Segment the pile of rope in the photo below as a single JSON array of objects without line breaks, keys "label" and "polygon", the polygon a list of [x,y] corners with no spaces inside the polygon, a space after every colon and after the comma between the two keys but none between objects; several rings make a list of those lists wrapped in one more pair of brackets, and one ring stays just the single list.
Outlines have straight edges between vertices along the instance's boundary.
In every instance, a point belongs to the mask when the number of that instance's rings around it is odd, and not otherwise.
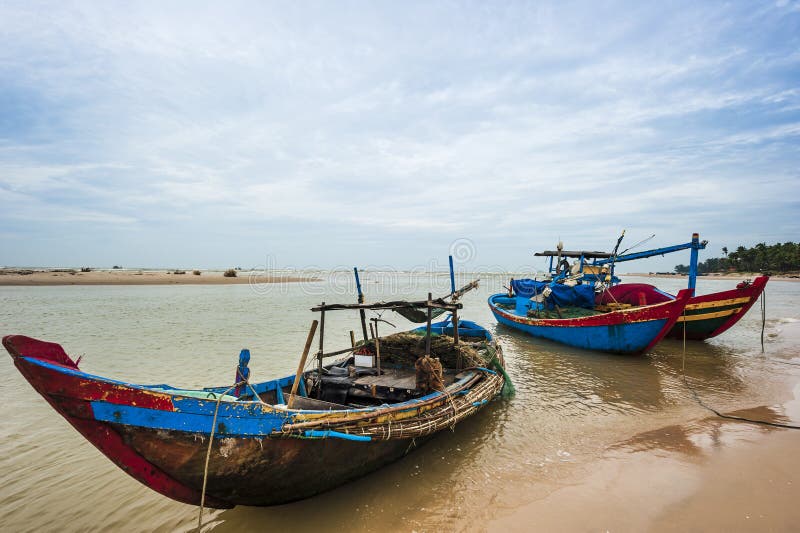
[{"label": "pile of rope", "polygon": [[445,390],[442,365],[439,359],[426,356],[418,359],[415,364],[416,376],[416,387],[422,394],[426,394],[431,391],[441,391]]}]

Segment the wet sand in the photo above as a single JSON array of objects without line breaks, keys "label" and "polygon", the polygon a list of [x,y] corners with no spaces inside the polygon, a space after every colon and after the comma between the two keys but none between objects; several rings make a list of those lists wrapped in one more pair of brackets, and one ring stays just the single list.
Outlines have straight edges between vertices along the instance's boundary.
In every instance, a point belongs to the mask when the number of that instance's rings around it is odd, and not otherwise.
[{"label": "wet sand", "polygon": [[319,281],[315,278],[284,275],[268,275],[262,272],[237,272],[237,277],[225,277],[222,271],[201,271],[201,275],[194,275],[191,270],[181,274],[176,274],[172,271],[128,270],[100,270],[92,272],[43,270],[32,271],[17,269],[1,269],[0,274],[0,286],[48,286],[71,285],[206,285],[262,283],[287,283]]},{"label": "wet sand", "polygon": [[[796,531],[800,525],[800,506],[796,505],[800,491],[800,431],[721,418],[706,411],[711,416],[640,433],[607,447],[598,457],[575,458],[582,465],[556,485],[530,494],[527,503],[509,505],[491,516],[485,529],[489,531],[641,531],[663,532],[708,531]],[[724,412],[739,417],[800,427],[800,361],[794,360],[781,377],[771,382],[771,397],[783,403]],[[797,338],[797,328],[792,328],[791,336]]]},{"label": "wet sand", "polygon": [[[696,436],[707,436],[709,449],[689,454],[679,452],[663,453],[646,450],[622,455],[611,453],[593,466],[594,472],[586,478],[570,480],[547,496],[506,512],[489,523],[489,531],[718,531],[796,531],[800,520],[800,508],[796,504],[800,491],[800,433],[792,430],[771,430],[761,436],[755,428],[721,428],[719,421],[710,419],[695,425]],[[710,444],[716,439],[732,439],[728,444]],[[660,434],[662,439],[669,439],[671,434],[666,427]],[[654,450],[666,443],[654,443]]]}]

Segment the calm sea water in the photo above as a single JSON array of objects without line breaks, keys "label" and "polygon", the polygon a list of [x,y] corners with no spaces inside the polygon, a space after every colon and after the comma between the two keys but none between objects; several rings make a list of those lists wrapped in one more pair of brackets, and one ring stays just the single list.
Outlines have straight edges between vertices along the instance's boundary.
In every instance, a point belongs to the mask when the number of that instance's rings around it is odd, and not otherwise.
[{"label": "calm sea water", "polygon": [[[577,471],[590,470],[593,460],[615,443],[641,433],[708,415],[692,398],[681,379],[683,353],[681,341],[664,341],[645,357],[626,357],[583,352],[536,339],[495,324],[486,304],[488,294],[501,291],[505,278],[484,275],[480,289],[465,296],[463,317],[490,326],[504,345],[508,367],[518,393],[512,399],[496,401],[482,412],[385,469],[333,491],[305,501],[274,508],[245,508],[209,512],[206,519],[215,531],[275,528],[373,531],[478,529],[492,513],[521,501],[521,494],[545,494]],[[72,356],[83,355],[82,370],[137,383],[167,383],[188,388],[231,383],[240,348],[250,347],[252,378],[257,381],[293,373],[312,318],[309,307],[322,301],[352,302],[356,297],[349,276],[337,276],[315,283],[251,287],[246,285],[188,286],[0,287],[0,334],[22,334],[61,343]],[[5,531],[62,530],[89,531],[95,530],[158,531],[191,530],[196,524],[198,508],[171,501],[144,487],[118,469],[56,414],[18,373],[9,356],[0,362],[0,395],[5,407],[0,429],[0,529]],[[771,281],[767,288],[766,353],[760,347],[761,315],[756,305],[735,328],[709,343],[688,342],[684,370],[704,399],[722,411],[772,405],[782,402],[785,378],[798,370],[785,364],[799,353],[800,283]],[[424,296],[431,288],[437,295],[447,291],[447,276],[368,273],[363,278],[367,300]],[[348,346],[350,330],[359,328],[356,313],[342,312],[326,316],[326,347]],[[699,294],[733,288],[735,281],[700,279]],[[683,286],[683,280],[657,280],[660,287],[673,293]],[[388,313],[384,316],[403,330],[411,325],[401,317]]]}]

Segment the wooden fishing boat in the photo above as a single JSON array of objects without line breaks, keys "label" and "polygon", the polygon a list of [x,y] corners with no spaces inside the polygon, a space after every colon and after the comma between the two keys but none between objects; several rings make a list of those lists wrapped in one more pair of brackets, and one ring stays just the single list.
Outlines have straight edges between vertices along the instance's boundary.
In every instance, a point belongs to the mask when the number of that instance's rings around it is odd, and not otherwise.
[{"label": "wooden fishing boat", "polygon": [[[698,272],[698,252],[706,248],[707,240],[700,241],[698,233],[694,233],[690,242],[640,252],[616,254],[616,247],[613,253],[579,251],[575,252],[559,250],[541,252],[534,255],[550,257],[549,272],[550,278],[565,282],[603,285],[604,290],[603,303],[614,302],[639,305],[665,302],[676,297],[658,289],[654,285],[624,283],[614,275],[614,266],[618,263],[642,259],[690,249],[688,287],[692,292],[692,296],[686,306],[685,313],[667,334],[668,337],[695,340],[703,340],[714,337],[728,330],[742,318],[762,294],[769,279],[767,275],[756,277],[752,282],[748,280],[738,284],[735,289],[696,296],[695,291]],[[574,258],[575,262],[571,266],[567,258]]]},{"label": "wooden fishing boat", "polygon": [[[704,340],[717,336],[730,328],[740,320],[758,299],[765,289],[770,276],[758,276],[752,282],[748,280],[740,283],[734,289],[698,296],[691,296],[683,312],[666,336],[672,338],[685,338],[691,340]],[[664,292],[649,284],[623,283],[610,288],[601,301],[605,303],[612,301],[623,303],[658,303],[674,300],[675,296]]]},{"label": "wooden fishing boat", "polygon": [[[304,370],[318,321],[313,322],[297,374],[260,383],[249,383],[249,351],[242,350],[235,385],[185,391],[168,385],[140,385],[89,374],[60,345],[18,335],[4,336],[3,343],[23,377],[81,434],[124,471],[153,490],[181,502],[224,508],[240,505],[264,506],[285,503],[326,491],[398,459],[427,438],[477,412],[499,393],[505,384],[502,351],[486,328],[457,319],[458,303],[428,297],[428,301],[344,305],[322,305],[313,309],[321,314],[316,368]],[[428,309],[447,309],[454,316],[408,333],[366,338],[344,350],[323,352],[325,312],[344,309]],[[324,365],[323,359],[336,356],[340,358]],[[382,319],[373,319],[375,328]]]},{"label": "wooden fishing boat", "polygon": [[[641,354],[647,352],[670,331],[680,316],[692,292],[685,289],[673,300],[651,305],[629,305],[595,306],[592,288],[587,285],[582,287],[588,290],[583,300],[591,302],[582,306],[574,305],[562,306],[548,301],[547,293],[526,290],[526,285],[536,287],[538,283],[531,280],[517,280],[512,282],[512,292],[492,295],[488,301],[491,311],[500,323],[541,338],[584,349],[625,354]],[[543,283],[540,287],[566,293],[570,289],[578,288]],[[550,298],[557,297],[554,292]]]}]

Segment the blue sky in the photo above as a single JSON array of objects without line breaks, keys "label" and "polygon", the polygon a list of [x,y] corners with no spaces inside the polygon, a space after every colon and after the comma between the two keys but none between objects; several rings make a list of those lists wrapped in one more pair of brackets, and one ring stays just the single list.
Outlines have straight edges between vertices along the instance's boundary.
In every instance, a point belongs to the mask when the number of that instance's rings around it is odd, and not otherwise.
[{"label": "blue sky", "polygon": [[[560,237],[568,248],[610,249],[624,227],[629,245],[654,233],[653,247],[687,241],[694,230],[712,242],[706,257],[718,255],[721,247],[800,239],[800,2],[556,2],[151,2],[4,2],[0,13],[0,265],[219,267],[261,265],[268,258],[279,266],[393,265],[404,269],[445,257],[454,241],[474,243],[467,266],[541,266],[530,252],[553,247]],[[648,261],[631,270],[664,270],[688,259],[689,254]]]}]

